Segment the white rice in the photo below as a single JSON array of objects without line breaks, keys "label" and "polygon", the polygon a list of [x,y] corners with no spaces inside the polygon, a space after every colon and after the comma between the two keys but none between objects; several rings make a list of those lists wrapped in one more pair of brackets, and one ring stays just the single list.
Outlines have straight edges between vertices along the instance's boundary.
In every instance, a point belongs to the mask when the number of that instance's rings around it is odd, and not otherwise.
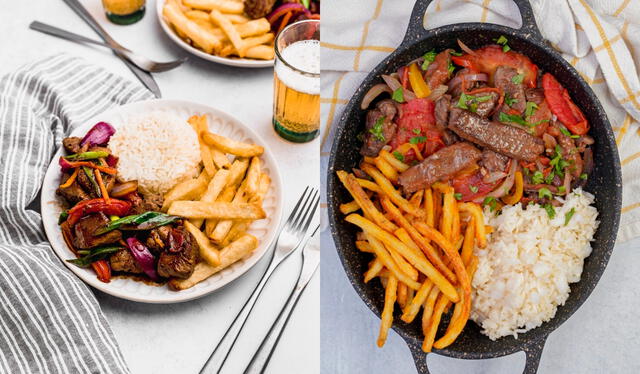
[{"label": "white rice", "polygon": [[119,158],[118,167],[118,178],[123,181],[137,180],[143,193],[158,193],[163,194],[178,183],[188,178],[196,177],[198,172],[198,165],[201,160],[199,145],[196,133],[186,121],[171,113],[165,112],[154,112],[141,116],[129,117],[124,123],[114,124],[116,132],[109,141],[109,149]]},{"label": "white rice", "polygon": [[[494,227],[494,232],[490,235],[485,249],[475,248],[479,260],[478,267],[472,282],[474,290],[471,318],[482,327],[483,333],[493,340],[501,337],[525,332],[538,326],[554,317],[558,306],[564,304],[570,293],[569,284],[580,281],[584,259],[591,254],[591,241],[598,225],[596,209],[590,205],[593,201],[593,195],[578,189],[569,195],[562,207],[557,207],[555,219],[549,219],[547,212],[538,205],[531,205],[524,209],[520,204],[504,207],[501,214],[497,216],[485,209],[485,218],[488,224]],[[565,216],[572,208],[575,212],[565,227]]]}]

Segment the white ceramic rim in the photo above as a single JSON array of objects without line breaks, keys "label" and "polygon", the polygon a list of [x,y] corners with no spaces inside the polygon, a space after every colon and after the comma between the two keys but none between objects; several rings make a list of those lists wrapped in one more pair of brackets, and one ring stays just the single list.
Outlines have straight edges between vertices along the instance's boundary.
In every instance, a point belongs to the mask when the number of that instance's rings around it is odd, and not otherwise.
[{"label": "white ceramic rim", "polygon": [[[60,202],[59,197],[55,196],[55,190],[60,182],[60,173],[57,160],[62,154],[62,147],[58,148],[46,172],[42,188],[41,204],[43,224],[46,234],[55,253],[66,266],[83,281],[96,289],[116,297],[138,302],[163,304],[183,302],[199,298],[215,291],[227,285],[251,269],[271,248],[279,229],[283,206],[282,182],[276,161],[265,142],[250,128],[232,116],[220,110],[201,104],[179,100],[153,99],[128,104],[108,110],[93,117],[72,131],[71,135],[82,135],[96,123],[106,117],[129,111],[139,113],[150,110],[169,110],[173,107],[188,107],[192,113],[207,114],[218,117],[228,122],[234,129],[242,132],[257,144],[266,148],[261,157],[272,181],[269,194],[274,193],[275,205],[271,214],[271,224],[256,250],[249,256],[230,266],[217,274],[221,274],[228,269],[233,269],[216,282],[204,285],[200,283],[189,289],[181,291],[170,291],[167,285],[159,286],[152,286],[130,279],[116,279],[109,283],[104,283],[98,280],[93,270],[78,267],[64,260],[75,257],[64,242],[56,218],[62,210],[61,205],[51,202],[54,200]],[[154,293],[155,289],[160,290],[152,297],[141,295],[113,286],[114,281],[134,282],[143,286],[152,288],[150,294]]]},{"label": "white ceramic rim", "polygon": [[162,12],[163,6],[166,0],[156,0],[156,12],[158,21],[166,35],[175,43],[186,51],[203,59],[213,62],[235,67],[256,68],[270,67],[274,65],[274,60],[259,60],[239,58],[226,58],[208,54],[188,44],[177,35],[165,21]]}]

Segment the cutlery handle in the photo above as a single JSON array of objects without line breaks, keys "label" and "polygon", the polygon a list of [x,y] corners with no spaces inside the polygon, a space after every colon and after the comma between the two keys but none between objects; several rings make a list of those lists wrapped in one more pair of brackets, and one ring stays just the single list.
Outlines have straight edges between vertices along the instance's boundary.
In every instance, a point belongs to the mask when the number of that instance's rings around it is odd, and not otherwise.
[{"label": "cutlery handle", "polygon": [[45,33],[51,35],[63,38],[68,40],[86,43],[89,43],[106,47],[110,48],[112,47],[102,42],[91,39],[50,25],[37,21],[33,21],[29,26],[31,29]]},{"label": "cutlery handle", "polygon": [[70,7],[91,27],[100,35],[105,42],[110,45],[118,48],[122,48],[106,31],[88,11],[76,0],[64,0],[65,3]]},{"label": "cutlery handle", "polygon": [[287,302],[281,311],[249,363],[245,369],[244,374],[254,374],[263,373],[267,366],[287,324],[303,292],[317,270],[320,261],[319,256],[315,253],[303,253],[303,264],[298,281]]}]

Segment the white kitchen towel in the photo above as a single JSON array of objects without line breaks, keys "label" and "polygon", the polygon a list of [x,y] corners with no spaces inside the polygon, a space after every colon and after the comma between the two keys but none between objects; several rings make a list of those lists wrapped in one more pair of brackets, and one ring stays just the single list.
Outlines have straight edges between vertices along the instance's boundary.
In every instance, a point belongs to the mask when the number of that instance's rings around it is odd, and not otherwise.
[{"label": "white kitchen towel", "polygon": [[38,194],[47,168],[63,137],[91,117],[109,108],[130,102],[153,98],[152,94],[137,83],[133,83],[77,58],[62,54],[31,63],[0,79],[0,373],[48,374],[87,373],[102,373],[123,374],[129,371],[112,332],[93,293],[81,280],[71,273],[54,253],[45,236],[39,211]]},{"label": "white kitchen towel", "polygon": [[[544,37],[582,76],[590,85],[604,106],[616,136],[623,172],[623,203],[621,224],[618,238],[620,242],[640,236],[640,84],[640,0],[531,0],[537,23]],[[329,154],[336,124],[345,105],[355,90],[370,71],[402,42],[414,2],[407,0],[343,0],[339,1],[323,1],[323,16],[321,50],[322,65],[321,117],[322,135],[321,151],[322,171],[326,173]],[[424,18],[427,29],[462,22],[490,22],[518,28],[521,24],[518,8],[511,0],[433,0]]]}]

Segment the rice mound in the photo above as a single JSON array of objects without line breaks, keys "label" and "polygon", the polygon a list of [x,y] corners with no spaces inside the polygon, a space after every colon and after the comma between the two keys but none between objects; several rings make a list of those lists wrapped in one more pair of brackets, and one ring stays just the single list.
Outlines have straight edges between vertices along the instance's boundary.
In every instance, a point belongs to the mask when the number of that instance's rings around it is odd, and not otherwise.
[{"label": "rice mound", "polygon": [[120,181],[137,180],[142,193],[156,193],[163,194],[180,182],[188,178],[196,177],[198,172],[198,165],[201,160],[197,134],[186,121],[173,114],[164,112],[154,112],[141,116],[135,116],[116,126],[116,132],[111,138],[108,145],[111,150],[119,159],[117,170],[117,176]]},{"label": "rice mound", "polygon": [[[485,219],[494,229],[484,249],[476,248],[475,253],[479,258],[478,267],[472,282],[473,288],[471,318],[482,327],[482,332],[492,340],[512,334],[516,339],[518,333],[523,333],[538,326],[554,317],[558,306],[564,304],[570,293],[569,284],[580,281],[584,260],[592,251],[590,243],[598,225],[596,208],[591,206],[593,195],[577,189],[567,197],[563,206],[555,208],[556,214],[553,219],[549,219],[547,212],[537,204],[523,208],[520,204],[504,207],[497,217],[486,208]],[[573,208],[575,212],[565,227],[565,216]]]}]

